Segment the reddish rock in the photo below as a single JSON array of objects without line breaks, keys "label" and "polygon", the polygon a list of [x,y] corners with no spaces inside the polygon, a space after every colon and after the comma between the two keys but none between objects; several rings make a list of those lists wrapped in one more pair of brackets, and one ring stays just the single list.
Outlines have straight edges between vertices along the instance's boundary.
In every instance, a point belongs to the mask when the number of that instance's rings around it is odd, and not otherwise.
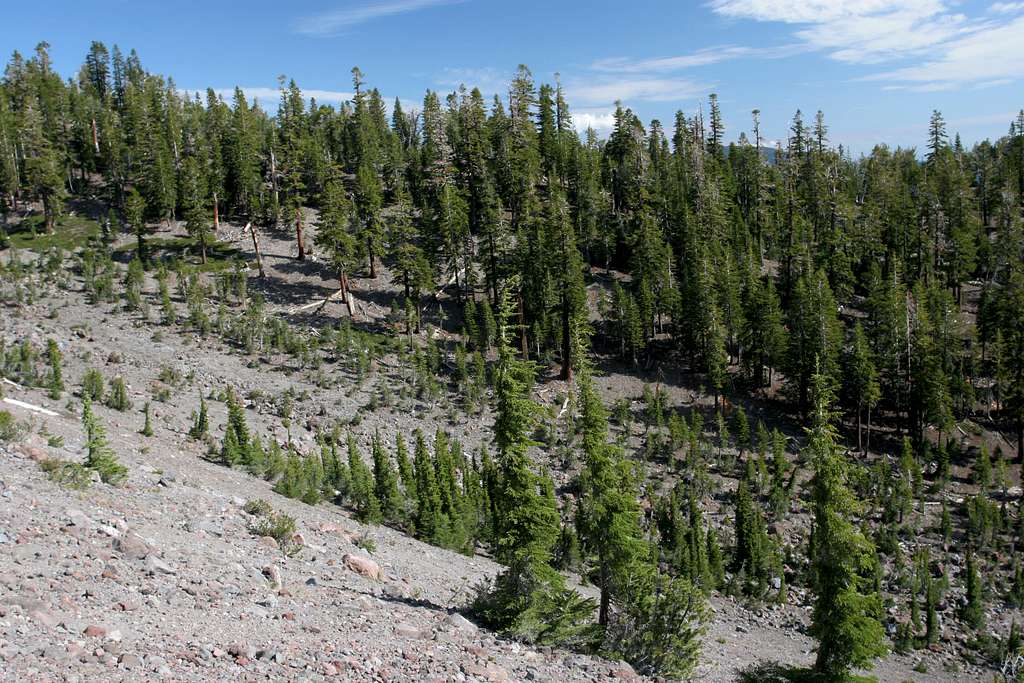
[{"label": "reddish rock", "polygon": [[126,533],[113,539],[112,546],[114,550],[131,559],[143,559],[153,553],[153,549],[149,546],[143,538],[137,534],[130,532]]},{"label": "reddish rock", "polygon": [[343,563],[349,570],[372,579],[379,581],[383,579],[383,573],[379,565],[371,559],[349,553],[344,555],[342,558]]},{"label": "reddish rock", "polygon": [[105,637],[107,634],[107,629],[102,626],[93,624],[88,626],[84,629],[84,634],[88,637]]},{"label": "reddish rock", "polygon": [[275,565],[267,565],[262,570],[263,575],[268,579],[276,590],[280,590],[283,586],[283,579],[279,568]]}]

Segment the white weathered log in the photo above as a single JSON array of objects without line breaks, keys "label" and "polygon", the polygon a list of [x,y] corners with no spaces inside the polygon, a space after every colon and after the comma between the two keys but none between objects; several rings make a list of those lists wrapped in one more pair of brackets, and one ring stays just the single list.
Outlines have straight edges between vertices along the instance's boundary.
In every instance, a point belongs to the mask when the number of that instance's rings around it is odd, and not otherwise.
[{"label": "white weathered log", "polygon": [[48,409],[15,399],[4,397],[2,402],[49,416],[58,416],[58,413]]}]

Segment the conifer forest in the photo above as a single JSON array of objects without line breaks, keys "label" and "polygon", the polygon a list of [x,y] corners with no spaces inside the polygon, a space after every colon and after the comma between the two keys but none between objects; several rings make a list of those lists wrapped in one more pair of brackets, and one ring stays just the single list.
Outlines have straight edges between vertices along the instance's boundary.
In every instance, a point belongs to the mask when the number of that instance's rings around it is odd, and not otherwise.
[{"label": "conifer forest", "polygon": [[[1024,681],[1024,109],[998,138],[965,145],[938,109],[920,125],[926,148],[875,146],[857,155],[832,135],[824,112],[793,111],[783,140],[768,142],[757,109],[744,130],[727,130],[716,94],[668,121],[643,120],[623,103],[608,133],[577,129],[564,87],[518,67],[503,94],[488,99],[470,82],[447,93],[429,89],[415,107],[374,87],[373,74],[351,68],[351,100],[325,105],[282,75],[275,109],[236,90],[191,92],[147,68],[139,52],[93,42],[76,73],[58,73],[43,41],[31,55],[13,52],[0,79],[0,451],[0,478],[76,508],[110,504],[173,513],[175,492],[239,486],[231,530],[198,535],[267,555],[259,590],[290,606],[275,624],[339,609],[308,595],[329,588],[298,574],[335,546],[349,549],[325,574],[365,583],[372,610],[398,610],[396,620],[447,619],[488,646],[537,656],[463,663],[459,678],[424,663],[444,646],[439,633],[400,654],[378,654],[391,673],[310,659],[304,673],[281,664],[287,636],[262,637],[260,621],[241,624],[260,645],[137,658],[124,643],[78,647],[45,680],[235,679],[320,680],[609,680],[594,673],[630,680],[840,681]],[[46,602],[46,578],[18,583],[19,565],[0,564],[0,677],[28,681],[53,652],[19,642],[13,619],[32,619],[25,592]],[[161,554],[139,556],[140,614],[154,607],[145,585],[218,565],[197,544],[164,540]],[[449,602],[398,585],[455,567],[480,567]],[[12,520],[36,507],[0,498],[0,556],[28,542]],[[127,519],[111,527],[116,557],[131,557]],[[79,536],[59,557],[94,557]],[[322,621],[316,639],[337,639],[331,621]],[[98,582],[103,559],[80,569]],[[342,539],[323,522],[360,530]],[[351,636],[352,659],[371,638]]]}]

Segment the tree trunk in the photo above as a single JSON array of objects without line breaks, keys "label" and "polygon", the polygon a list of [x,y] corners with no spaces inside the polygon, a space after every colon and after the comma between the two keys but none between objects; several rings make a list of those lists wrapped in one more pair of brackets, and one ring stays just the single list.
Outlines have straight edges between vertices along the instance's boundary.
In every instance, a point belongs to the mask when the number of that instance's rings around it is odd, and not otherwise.
[{"label": "tree trunk", "polygon": [[213,222],[215,234],[219,231],[219,206],[218,197],[217,193],[213,193]]},{"label": "tree trunk", "polygon": [[298,250],[298,254],[297,258],[301,261],[305,259],[306,254],[304,245],[301,207],[296,206],[296,235]]},{"label": "tree trunk", "polygon": [[608,588],[609,579],[607,575],[608,573],[606,568],[602,567],[600,574],[601,585],[600,590],[599,617],[599,626],[604,627],[608,625],[610,606],[610,592]]},{"label": "tree trunk", "polygon": [[348,281],[347,272],[342,270],[339,277],[339,283],[343,298],[350,318],[354,319],[354,312],[352,302],[351,294]]},{"label": "tree trunk", "polygon": [[871,408],[872,407],[868,406],[867,411],[867,426],[866,430],[865,451],[866,452],[870,451],[871,423]]},{"label": "tree trunk", "polygon": [[858,449],[859,452],[864,453],[864,450],[862,440],[862,412],[859,405],[856,410],[857,437]]},{"label": "tree trunk", "polygon": [[95,152],[98,155],[100,151],[98,139],[98,133],[95,118],[91,119],[91,125],[92,139]]},{"label": "tree trunk", "polygon": [[529,350],[526,327],[524,304],[521,293],[518,297],[518,309],[520,329],[520,333],[521,351],[523,360],[529,360]]},{"label": "tree trunk", "polygon": [[376,267],[373,250],[373,239],[367,236],[367,249],[369,264],[369,276],[372,280],[376,278]]},{"label": "tree trunk", "polygon": [[1024,464],[1024,420],[1018,419],[1017,426],[1017,451],[1018,459]]},{"label": "tree trunk", "polygon": [[252,222],[248,222],[246,227],[250,232],[256,257],[257,264],[260,278],[265,278],[265,274],[258,242],[258,239]]}]

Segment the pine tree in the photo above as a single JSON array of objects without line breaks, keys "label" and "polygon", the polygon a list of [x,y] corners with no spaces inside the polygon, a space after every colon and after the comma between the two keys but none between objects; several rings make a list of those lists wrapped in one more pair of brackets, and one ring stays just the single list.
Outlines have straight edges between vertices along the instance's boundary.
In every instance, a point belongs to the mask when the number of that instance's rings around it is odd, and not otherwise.
[{"label": "pine tree", "polygon": [[108,395],[105,400],[106,406],[123,413],[131,408],[131,402],[128,396],[126,384],[123,377],[118,376],[111,382]]},{"label": "pine tree", "polygon": [[350,231],[351,218],[351,209],[341,181],[332,176],[327,182],[322,197],[315,241],[316,245],[326,252],[328,260],[338,277],[340,295],[351,317],[354,312],[351,307],[348,276],[355,268],[361,256],[356,238]]},{"label": "pine tree", "polygon": [[435,470],[424,437],[418,429],[415,435],[415,442],[413,468],[415,476],[415,486],[416,508],[414,516],[414,532],[417,538],[434,544],[438,541],[443,527],[441,507],[441,498],[437,482]]},{"label": "pine tree", "polygon": [[62,354],[56,341],[52,339],[47,339],[47,356],[50,369],[50,373],[48,381],[48,396],[54,400],[58,400],[61,396],[65,388],[63,380],[62,367]]},{"label": "pine tree", "polygon": [[820,373],[813,376],[813,425],[808,431],[807,455],[814,465],[812,495],[814,516],[813,539],[809,558],[815,595],[810,634],[819,641],[814,670],[829,680],[844,680],[852,667],[866,667],[875,658],[885,653],[884,631],[881,622],[882,602],[874,586],[876,554],[871,543],[849,519],[858,509],[858,504],[846,481],[846,466],[839,452],[831,407],[832,396],[829,381]]},{"label": "pine tree", "polygon": [[407,500],[415,500],[417,496],[416,489],[416,482],[414,470],[409,460],[405,440],[403,436],[399,433],[396,437],[396,445],[395,456],[399,477]]},{"label": "pine tree", "polygon": [[824,380],[834,385],[838,379],[837,366],[840,348],[840,329],[836,314],[837,307],[824,273],[820,271],[811,277],[801,277],[796,284],[789,312],[789,327],[790,337],[786,360],[787,379],[801,412],[806,412],[809,404],[812,377],[817,372]]},{"label": "pine tree", "polygon": [[154,433],[151,421],[150,402],[147,401],[144,406],[144,425],[140,433],[142,436],[151,437]]},{"label": "pine tree", "polygon": [[349,480],[350,484],[349,495],[350,504],[355,511],[357,519],[365,523],[380,523],[382,519],[381,507],[374,493],[374,477],[364,461],[351,432],[347,440]]},{"label": "pine tree", "polygon": [[[871,410],[878,402],[881,396],[876,371],[868,341],[861,324],[859,320],[854,325],[851,343],[845,358],[845,376],[844,387],[849,397],[849,402],[854,408],[856,415],[858,450],[865,451],[870,442]],[[862,437],[862,415],[866,409],[868,418],[867,423],[868,436],[866,443]]]},{"label": "pine tree", "polygon": [[981,581],[976,565],[975,555],[972,549],[968,548],[966,555],[965,582],[965,602],[961,614],[966,623],[973,629],[980,629],[984,622],[984,611],[982,594]]},{"label": "pine tree", "polygon": [[204,398],[200,394],[200,406],[198,412],[193,411],[193,422],[188,434],[189,438],[193,440],[203,440],[208,436],[209,430],[209,422],[207,406]]},{"label": "pine tree", "polygon": [[498,456],[494,480],[489,487],[494,520],[495,558],[506,566],[488,590],[479,594],[471,609],[486,623],[499,630],[542,642],[557,642],[579,636],[580,626],[592,612],[594,605],[564,587],[564,580],[551,566],[552,552],[559,535],[559,513],[541,491],[542,478],[532,471],[527,451],[531,443],[528,435],[534,426],[537,407],[529,396],[534,378],[534,368],[531,363],[516,358],[511,346],[511,323],[513,316],[508,289],[516,289],[513,284],[502,293],[498,341],[499,357],[494,376],[496,415],[494,430]]},{"label": "pine tree", "polygon": [[624,601],[626,587],[651,568],[641,526],[641,514],[637,492],[637,478],[633,464],[626,460],[618,446],[609,443],[607,413],[595,388],[586,365],[582,363],[577,378],[578,404],[580,408],[579,428],[582,434],[582,446],[585,465],[580,477],[580,498],[577,519],[584,548],[596,556],[596,583],[600,591],[598,622],[601,627],[608,626],[612,602]]},{"label": "pine tree", "polygon": [[403,516],[404,505],[398,487],[398,478],[381,441],[379,433],[375,432],[372,445],[374,485],[374,494],[378,501],[384,520],[393,523],[400,523],[404,521]]},{"label": "pine tree", "polygon": [[137,258],[144,264],[149,261],[149,254],[146,243],[147,229],[145,221],[146,209],[145,201],[141,194],[133,187],[129,192],[125,204],[125,222],[135,235],[137,240]]},{"label": "pine tree", "polygon": [[[226,401],[228,414],[224,438],[220,454],[220,459],[222,463],[232,467],[242,463],[246,451],[249,445],[250,437],[244,410],[233,391],[229,389]],[[197,418],[197,425],[201,420]],[[203,407],[201,403],[201,415]]]},{"label": "pine tree", "polygon": [[118,485],[127,477],[127,468],[121,464],[107,442],[105,429],[93,412],[91,399],[85,395],[82,406],[82,422],[86,437],[85,447],[87,452],[84,466],[97,472],[102,482],[113,485]]}]

